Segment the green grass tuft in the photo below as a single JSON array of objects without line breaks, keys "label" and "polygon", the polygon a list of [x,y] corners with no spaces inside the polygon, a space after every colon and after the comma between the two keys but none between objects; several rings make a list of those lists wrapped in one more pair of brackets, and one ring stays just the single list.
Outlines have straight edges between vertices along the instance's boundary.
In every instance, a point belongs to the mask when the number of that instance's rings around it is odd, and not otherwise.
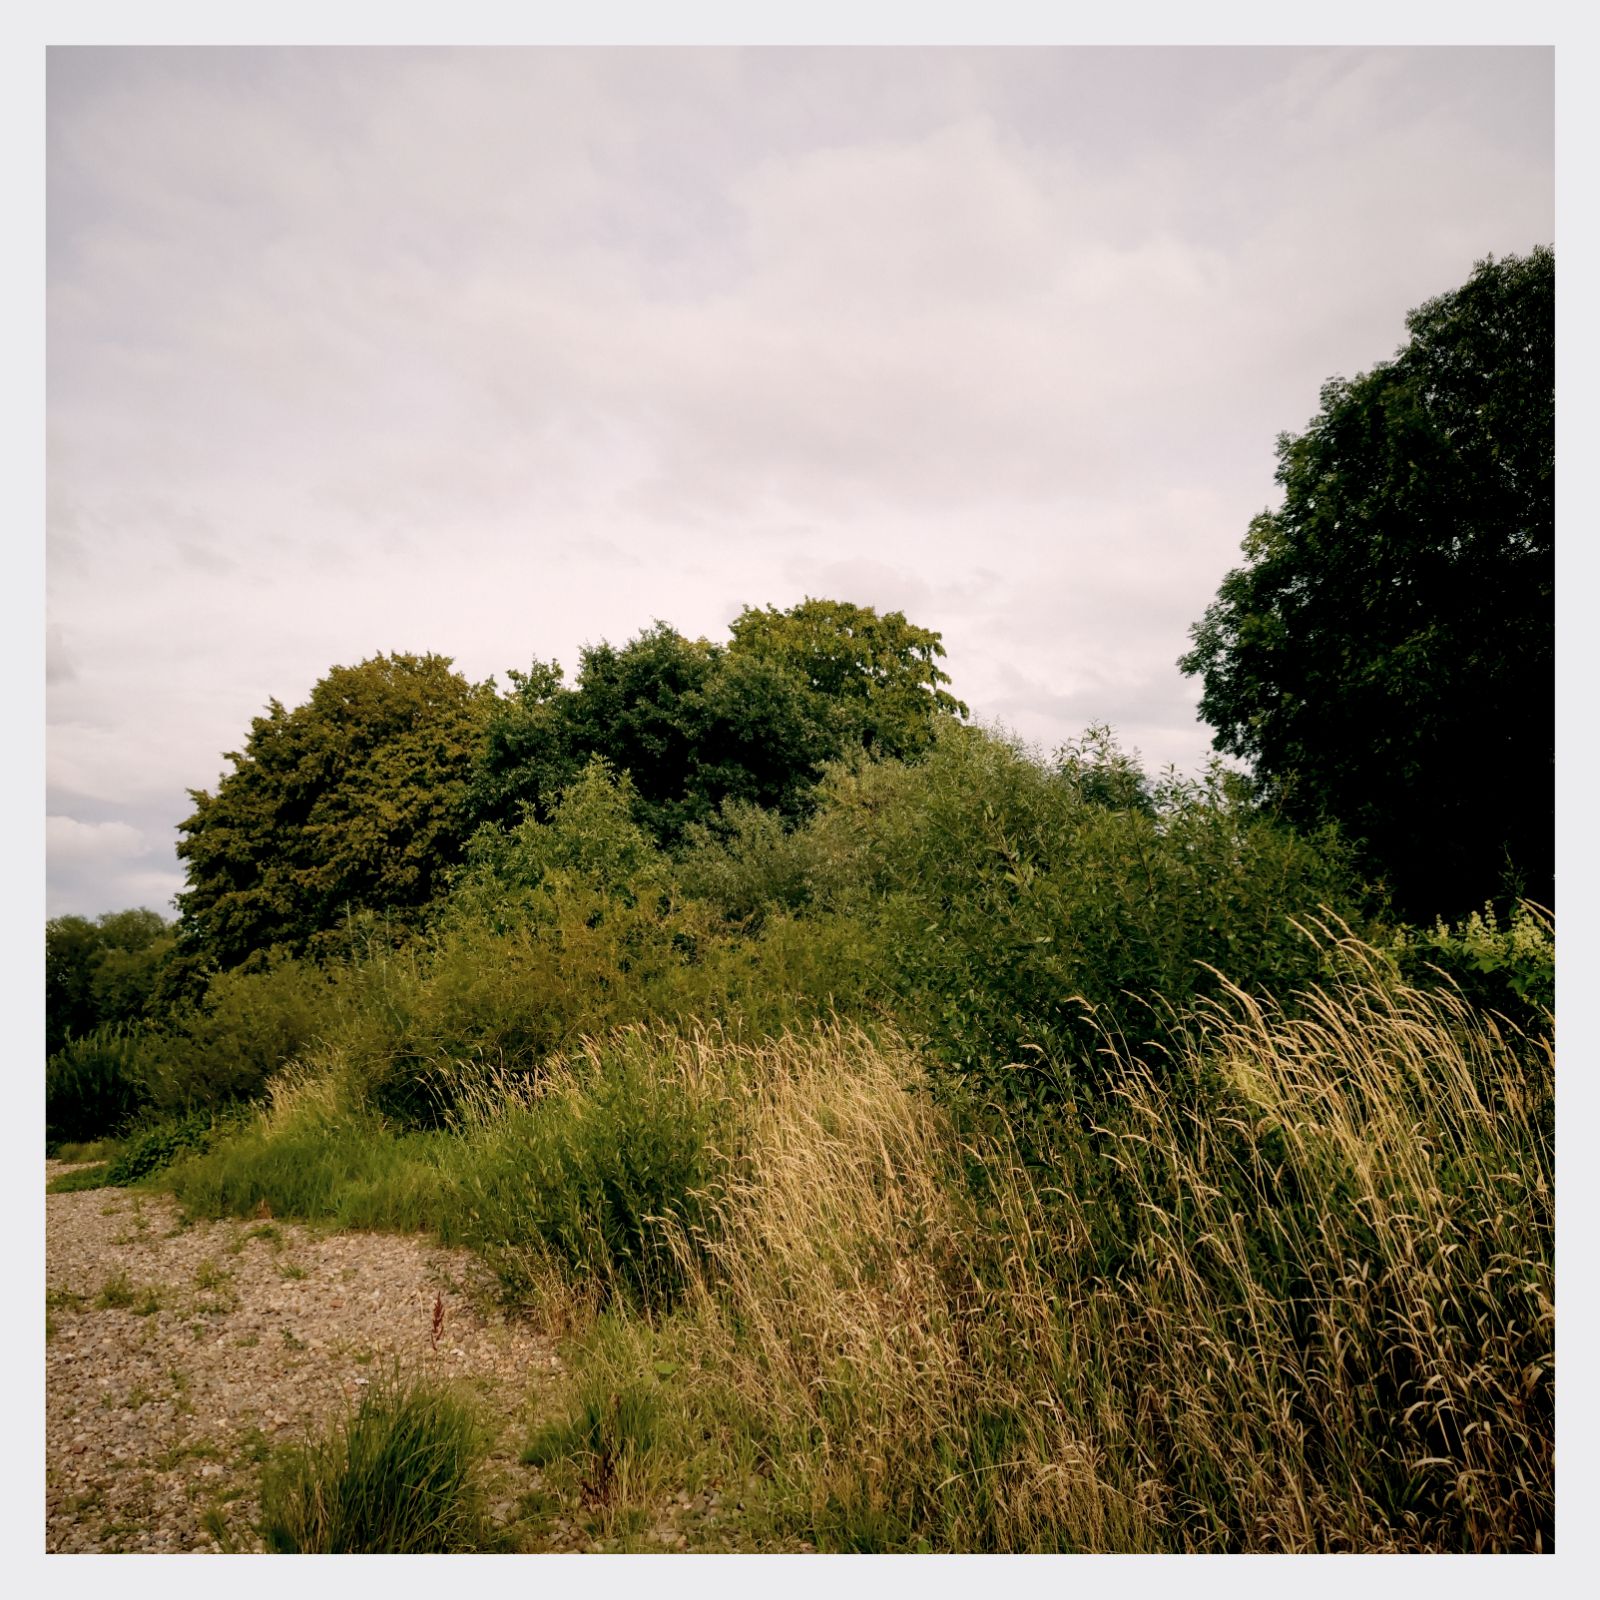
[{"label": "green grass tuft", "polygon": [[476,1480],[484,1443],[472,1412],[452,1395],[419,1382],[403,1387],[396,1381],[364,1397],[355,1413],[321,1440],[284,1453],[269,1463],[263,1478],[263,1535],[270,1550],[281,1553],[448,1553],[474,1550],[483,1543],[486,1527]]}]

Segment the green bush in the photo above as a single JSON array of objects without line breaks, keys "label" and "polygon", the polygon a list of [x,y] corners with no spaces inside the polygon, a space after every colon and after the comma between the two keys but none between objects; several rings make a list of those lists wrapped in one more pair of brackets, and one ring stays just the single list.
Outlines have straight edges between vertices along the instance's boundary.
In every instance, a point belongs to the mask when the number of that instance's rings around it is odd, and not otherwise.
[{"label": "green bush", "polygon": [[402,1387],[397,1380],[364,1396],[355,1414],[325,1437],[270,1462],[262,1482],[263,1532],[269,1550],[280,1553],[422,1554],[470,1551],[482,1545],[485,1527],[477,1476],[485,1444],[471,1411],[450,1394],[418,1382]]},{"label": "green bush", "polygon": [[151,1102],[162,1112],[180,1114],[256,1098],[276,1071],[297,1057],[325,1031],[332,1019],[333,995],[329,977],[309,962],[281,959],[262,970],[218,973],[209,980],[202,1003],[146,1035],[145,1067]]},{"label": "green bush", "polygon": [[227,1124],[211,1112],[202,1111],[165,1119],[139,1128],[129,1134],[118,1153],[108,1162],[104,1182],[112,1186],[125,1186],[166,1168],[181,1157],[204,1150]]},{"label": "green bush", "polygon": [[92,1141],[118,1132],[150,1102],[145,1030],[135,1024],[120,1022],[100,1025],[81,1037],[69,1038],[46,1062],[46,1129],[47,1149],[64,1142]]},{"label": "green bush", "polygon": [[720,1082],[696,1081],[682,1070],[667,1039],[635,1029],[589,1049],[533,1097],[486,1108],[467,1128],[469,1147],[462,1155],[452,1209],[467,1240],[485,1245],[513,1294],[526,1285],[533,1265],[552,1259],[608,1296],[619,1291],[648,1306],[670,1305],[682,1284],[682,1267],[673,1242],[705,1228],[731,1137],[732,1103]]},{"label": "green bush", "polygon": [[1508,924],[1502,928],[1491,905],[1452,926],[1440,919],[1430,931],[1399,929],[1391,946],[1402,971],[1411,982],[1425,982],[1442,976],[1478,1008],[1499,1012],[1524,1030],[1536,1030],[1545,1025],[1555,1006],[1555,943],[1553,915],[1525,900],[1513,906]]},{"label": "green bush", "polygon": [[1316,951],[1295,922],[1323,906],[1354,917],[1361,896],[1336,839],[1299,837],[1252,808],[1241,782],[1214,764],[1201,779],[1147,781],[1101,730],[1065,753],[1054,770],[996,735],[948,723],[925,761],[914,767],[885,764],[832,773],[817,817],[800,839],[810,853],[813,916],[845,916],[857,925],[874,986],[905,1024],[986,1092],[1014,1105],[1054,1101],[1077,1079],[1096,1094],[1104,1083],[1107,1038],[1156,1054],[1174,1047],[1183,1010],[1217,988],[1215,966],[1247,987],[1292,991],[1317,971]]}]

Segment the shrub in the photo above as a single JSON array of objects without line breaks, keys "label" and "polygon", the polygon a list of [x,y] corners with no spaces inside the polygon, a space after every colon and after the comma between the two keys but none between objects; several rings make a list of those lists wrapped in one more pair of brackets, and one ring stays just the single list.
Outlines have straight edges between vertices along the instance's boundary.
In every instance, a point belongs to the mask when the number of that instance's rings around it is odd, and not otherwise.
[{"label": "shrub", "polygon": [[470,1147],[463,1155],[453,1209],[467,1238],[487,1246],[512,1292],[528,1281],[537,1262],[552,1258],[580,1279],[591,1279],[605,1296],[619,1291],[647,1306],[670,1305],[681,1285],[681,1265],[671,1240],[701,1231],[724,1166],[733,1110],[722,1083],[705,1071],[695,1050],[676,1051],[671,1036],[633,1028],[586,1047],[580,1057],[552,1066],[550,1079],[537,1091],[502,1102],[486,1098],[465,1118]]},{"label": "shrub", "polygon": [[1491,904],[1454,926],[1440,919],[1428,932],[1400,929],[1391,945],[1403,972],[1416,983],[1443,976],[1479,1008],[1500,1012],[1519,1027],[1536,1027],[1542,1017],[1553,1012],[1555,1000],[1555,947],[1553,915],[1543,908],[1523,900],[1513,906],[1508,925],[1501,927]]},{"label": "shrub", "polygon": [[1304,840],[1255,811],[1238,781],[1215,765],[1198,781],[1169,775],[1150,785],[1102,731],[1066,753],[1053,771],[1010,742],[981,731],[947,724],[926,760],[914,768],[888,764],[832,773],[818,818],[806,832],[814,902],[862,926],[876,985],[904,1024],[983,1091],[1015,1106],[1053,1103],[1078,1078],[1092,1094],[1103,1089],[1107,1033],[1152,1056],[1175,1043],[1174,1021],[1194,999],[1217,990],[1216,967],[1248,986],[1288,992],[1317,973],[1317,954],[1293,920],[1324,905],[1353,916],[1359,890],[1332,835]]},{"label": "shrub", "polygon": [[227,1124],[211,1112],[194,1112],[181,1117],[169,1118],[138,1128],[129,1135],[118,1152],[107,1165],[104,1180],[107,1185],[125,1186],[169,1166],[180,1157],[206,1149],[217,1134]]},{"label": "shrub", "polygon": [[403,1387],[396,1378],[383,1388],[364,1395],[356,1412],[326,1436],[271,1462],[262,1480],[263,1532],[269,1550],[284,1553],[344,1553],[411,1554],[469,1551],[481,1544],[485,1525],[476,1475],[485,1448],[477,1422],[468,1408],[447,1392],[416,1382]]},{"label": "shrub", "polygon": [[259,1096],[272,1074],[294,1059],[319,1037],[330,1022],[333,1000],[329,979],[311,963],[282,958],[262,970],[218,973],[209,980],[202,1003],[146,1036],[146,1068],[151,1102],[164,1113],[183,1113],[222,1106]]},{"label": "shrub", "polygon": [[90,1141],[117,1132],[150,1101],[145,1031],[136,1024],[112,1023],[98,1026],[84,1036],[69,1039],[46,1062],[46,1126],[47,1148],[68,1141]]}]

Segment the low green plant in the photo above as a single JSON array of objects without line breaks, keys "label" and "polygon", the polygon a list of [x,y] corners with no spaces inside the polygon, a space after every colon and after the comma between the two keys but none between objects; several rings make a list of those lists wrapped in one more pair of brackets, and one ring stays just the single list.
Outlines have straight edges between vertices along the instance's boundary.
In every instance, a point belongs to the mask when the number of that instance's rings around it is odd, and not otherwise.
[{"label": "low green plant", "polygon": [[138,1298],[137,1293],[124,1270],[114,1274],[105,1281],[94,1302],[95,1309],[128,1309],[134,1306]]},{"label": "low green plant", "polygon": [[108,1165],[104,1161],[72,1171],[58,1174],[49,1180],[46,1187],[46,1194],[61,1194],[88,1191],[108,1186],[111,1182]]},{"label": "low green plant", "polygon": [[535,1431],[521,1455],[524,1463],[546,1468],[565,1461],[576,1471],[584,1500],[593,1506],[608,1505],[627,1498],[632,1484],[654,1445],[659,1408],[656,1383],[635,1381],[616,1389],[590,1382],[582,1386],[574,1413]]},{"label": "low green plant", "polygon": [[211,1111],[198,1111],[149,1123],[130,1132],[106,1168],[105,1183],[114,1186],[127,1186],[165,1168],[182,1155],[204,1150],[224,1123]]},{"label": "low green plant", "polygon": [[269,1550],[280,1553],[422,1554],[473,1551],[484,1542],[486,1526],[478,1479],[485,1447],[481,1429],[471,1410],[450,1392],[418,1381],[403,1385],[397,1376],[364,1395],[356,1411],[318,1440],[284,1452],[269,1463],[263,1475],[261,1531]]},{"label": "low green plant", "polygon": [[57,1160],[68,1163],[103,1162],[116,1155],[121,1146],[121,1140],[113,1138],[105,1138],[86,1141],[57,1143],[48,1152]]},{"label": "low green plant", "polygon": [[441,1165],[450,1136],[438,1134],[395,1134],[373,1113],[348,1106],[335,1071],[304,1068],[282,1074],[273,1084],[268,1105],[240,1121],[202,1151],[178,1160],[164,1180],[187,1209],[200,1216],[256,1216],[264,1202],[274,1216],[327,1220],[339,1226],[407,1231],[440,1227],[444,1189]]}]

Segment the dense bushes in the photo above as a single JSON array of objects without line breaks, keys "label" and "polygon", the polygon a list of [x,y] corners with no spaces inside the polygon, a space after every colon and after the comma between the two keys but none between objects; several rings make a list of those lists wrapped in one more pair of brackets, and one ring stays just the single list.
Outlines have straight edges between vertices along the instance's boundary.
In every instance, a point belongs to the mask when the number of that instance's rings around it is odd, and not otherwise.
[{"label": "dense bushes", "polygon": [[1336,839],[1303,839],[1252,809],[1239,783],[1215,767],[1199,780],[1150,780],[1101,732],[1048,765],[998,736],[945,721],[919,764],[857,759],[830,767],[817,791],[814,816],[795,829],[750,804],[728,805],[670,856],[635,819],[636,795],[629,778],[591,761],[544,818],[479,832],[448,889],[429,909],[427,931],[401,935],[356,923],[323,966],[284,957],[211,977],[198,1003],[128,1035],[105,1036],[55,1067],[55,1107],[76,1083],[93,1098],[60,1137],[94,1137],[143,1104],[171,1114],[258,1096],[276,1070],[318,1045],[338,1053],[358,1102],[409,1127],[443,1127],[464,1089],[488,1071],[534,1081],[544,1060],[618,1024],[708,1018],[749,1039],[827,1014],[891,1014],[981,1092],[1016,1106],[1100,1093],[1105,1039],[1166,1048],[1192,1000],[1215,991],[1214,967],[1247,986],[1287,992],[1316,973],[1316,956],[1297,924],[1322,908],[1355,917],[1361,898]]},{"label": "dense bushes", "polygon": [[140,1029],[124,1022],[101,1025],[82,1037],[69,1038],[47,1060],[45,1078],[46,1137],[48,1149],[65,1142],[88,1142],[119,1131],[149,1102],[142,1062]]},{"label": "dense bushes", "polygon": [[72,915],[52,919],[46,923],[46,1053],[55,1054],[70,1037],[82,1038],[102,1025],[136,1022],[158,1010],[164,970],[176,943],[172,928],[160,915],[145,908],[103,914],[94,920]]},{"label": "dense bushes", "polygon": [[1074,1081],[1098,1092],[1100,1050],[1107,1036],[1164,1049],[1190,1002],[1215,990],[1214,966],[1247,985],[1288,990],[1315,974],[1318,958],[1296,922],[1323,907],[1354,915],[1360,892],[1332,835],[1305,840],[1252,809],[1240,783],[1215,766],[1196,782],[1168,777],[1152,785],[1102,731],[1049,767],[992,733],[945,724],[928,756],[916,766],[888,763],[836,768],[822,787],[817,817],[796,834],[781,837],[749,812],[730,814],[722,838],[701,833],[685,863],[685,877],[748,926],[795,907],[814,925],[834,920],[852,928],[857,959],[871,977],[870,993],[985,1091],[1014,1104],[1056,1100]]},{"label": "dense bushes", "polygon": [[217,1110],[260,1096],[272,1074],[302,1053],[330,1022],[333,991],[328,976],[310,964],[281,960],[260,971],[216,974],[196,1006],[144,1021],[104,1024],[81,1038],[71,1037],[48,1059],[46,1071],[47,1141],[52,1144],[119,1134],[138,1116],[170,1117]]}]

